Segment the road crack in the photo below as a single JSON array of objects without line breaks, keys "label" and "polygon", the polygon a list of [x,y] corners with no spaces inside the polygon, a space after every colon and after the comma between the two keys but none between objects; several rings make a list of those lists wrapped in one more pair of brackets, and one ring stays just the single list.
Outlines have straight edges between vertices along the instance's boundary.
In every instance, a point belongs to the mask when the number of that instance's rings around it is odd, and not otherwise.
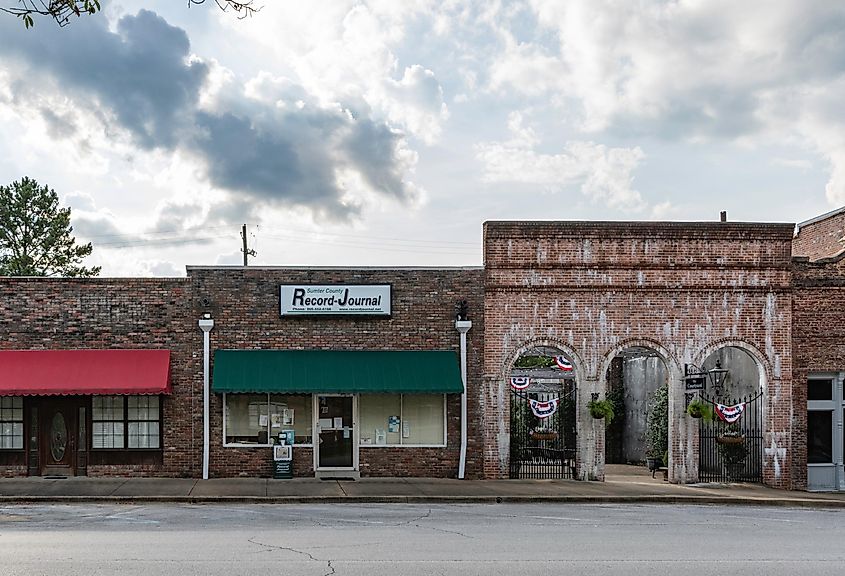
[{"label": "road crack", "polygon": [[310,560],[318,562],[323,562],[323,560],[317,558],[308,552],[291,547],[272,545],[257,541],[255,538],[249,538],[248,542],[262,547],[267,551],[280,550],[293,552],[302,555],[307,556]]},{"label": "road crack", "polygon": [[336,572],[335,568],[332,564],[332,560],[321,560],[310,553],[306,551],[297,549],[292,547],[273,545],[258,541],[254,537],[248,539],[248,542],[262,547],[267,552],[276,550],[287,551],[306,556],[309,560],[322,563],[322,562],[326,562],[326,566],[328,570],[323,576],[333,576]]}]

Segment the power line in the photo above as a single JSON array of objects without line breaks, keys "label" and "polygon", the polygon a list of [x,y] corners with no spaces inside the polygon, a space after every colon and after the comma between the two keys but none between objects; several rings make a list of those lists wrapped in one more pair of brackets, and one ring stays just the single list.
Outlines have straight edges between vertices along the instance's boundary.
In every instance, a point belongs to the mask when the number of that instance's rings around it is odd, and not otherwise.
[{"label": "power line", "polygon": [[[187,232],[192,231],[193,230],[177,229],[173,229],[171,230],[151,231],[138,233],[138,236],[152,236],[162,234],[179,234],[181,238]],[[133,238],[129,233],[121,233],[123,234],[83,235],[79,235],[88,240],[92,240],[102,238]],[[205,232],[223,229],[230,229],[230,226],[222,226],[206,227],[204,226],[200,229],[194,229],[197,231],[201,231]]]},{"label": "power line", "polygon": [[469,255],[477,253],[475,249],[442,247],[408,246],[389,247],[370,243],[359,243],[347,241],[337,241],[327,240],[323,241],[312,239],[305,239],[295,236],[266,235],[265,238],[290,241],[303,244],[312,244],[351,247],[374,249],[383,251],[422,254],[457,255]]},{"label": "power line", "polygon": [[225,238],[231,238],[230,234],[225,235],[182,237],[164,238],[141,240],[139,239],[133,240],[98,243],[93,244],[95,248],[116,248],[133,247],[156,246],[164,246],[197,243]]},{"label": "power line", "polygon": [[478,243],[474,242],[449,241],[441,240],[411,239],[388,237],[383,237],[349,233],[323,232],[291,228],[280,229],[269,227],[265,227],[266,230],[281,232],[295,232],[315,235],[320,234],[331,236],[354,238],[369,240],[378,240],[398,242],[428,244],[459,245],[478,247]]}]

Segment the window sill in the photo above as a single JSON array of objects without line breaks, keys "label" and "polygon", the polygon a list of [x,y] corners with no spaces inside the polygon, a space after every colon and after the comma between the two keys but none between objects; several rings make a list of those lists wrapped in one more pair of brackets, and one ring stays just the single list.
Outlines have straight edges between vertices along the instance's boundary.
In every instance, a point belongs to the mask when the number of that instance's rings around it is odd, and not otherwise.
[{"label": "window sill", "polygon": [[444,448],[448,447],[444,444],[360,444],[359,447],[362,448],[431,448]]},{"label": "window sill", "polygon": [[[277,445],[275,444],[241,444],[237,443],[227,444],[223,443],[223,448],[270,448]],[[314,444],[293,444],[292,447],[295,448],[312,448]]]}]

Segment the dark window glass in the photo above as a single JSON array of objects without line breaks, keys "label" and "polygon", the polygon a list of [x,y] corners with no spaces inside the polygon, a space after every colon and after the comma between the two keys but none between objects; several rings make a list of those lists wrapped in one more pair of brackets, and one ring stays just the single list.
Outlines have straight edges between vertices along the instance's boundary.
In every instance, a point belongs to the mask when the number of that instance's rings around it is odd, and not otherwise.
[{"label": "dark window glass", "polygon": [[810,411],[808,414],[808,428],[807,432],[808,450],[808,463],[832,463],[832,425],[833,411]]},{"label": "dark window glass", "polygon": [[808,400],[832,400],[832,380],[822,380],[812,379],[808,381]]}]

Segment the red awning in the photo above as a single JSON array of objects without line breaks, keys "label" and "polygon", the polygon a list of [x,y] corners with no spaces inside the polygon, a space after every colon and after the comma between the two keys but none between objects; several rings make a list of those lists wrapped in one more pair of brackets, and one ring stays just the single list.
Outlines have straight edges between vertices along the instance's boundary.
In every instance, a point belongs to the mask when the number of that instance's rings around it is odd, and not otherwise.
[{"label": "red awning", "polygon": [[43,395],[96,395],[145,394],[170,394],[169,372],[170,350],[0,350],[0,396]]}]

